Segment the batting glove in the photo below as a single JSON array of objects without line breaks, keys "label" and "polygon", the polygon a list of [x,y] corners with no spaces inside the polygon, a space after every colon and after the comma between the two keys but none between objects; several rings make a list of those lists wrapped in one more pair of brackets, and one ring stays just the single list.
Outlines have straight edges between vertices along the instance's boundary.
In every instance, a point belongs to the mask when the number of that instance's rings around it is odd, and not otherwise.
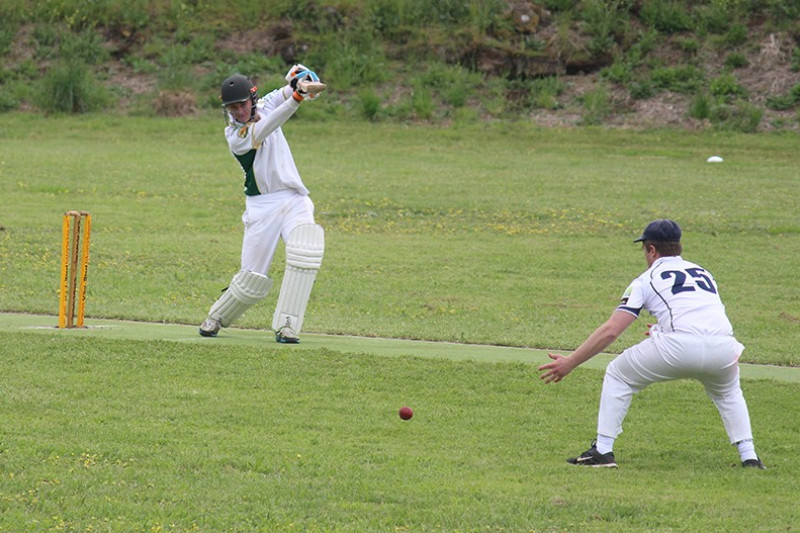
[{"label": "batting glove", "polygon": [[294,90],[293,97],[296,101],[301,101],[307,98],[314,99],[328,87],[324,83],[320,82],[318,75],[313,71],[302,65],[299,64],[292,67],[285,77]]},{"label": "batting glove", "polygon": [[301,79],[303,79],[306,75],[311,74],[316,78],[316,74],[307,67],[301,64],[295,64],[290,68],[285,77],[286,81],[291,85],[293,89],[296,89],[297,82]]}]

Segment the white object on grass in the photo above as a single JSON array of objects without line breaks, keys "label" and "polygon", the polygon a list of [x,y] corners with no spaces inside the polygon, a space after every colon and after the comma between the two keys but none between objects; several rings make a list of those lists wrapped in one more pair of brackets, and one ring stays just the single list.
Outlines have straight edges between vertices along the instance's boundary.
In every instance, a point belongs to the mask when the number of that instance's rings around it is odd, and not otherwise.
[{"label": "white object on grass", "polygon": [[712,156],[707,159],[707,162],[712,163],[716,163],[723,162],[723,158],[719,156]]},{"label": "white object on grass", "polygon": [[216,302],[212,306],[208,316],[218,321],[223,327],[227,327],[237,319],[248,309],[266,296],[272,284],[272,280],[266,276],[252,271],[239,271],[233,278],[229,286]]},{"label": "white object on grass", "polygon": [[286,240],[286,266],[272,326],[275,331],[287,326],[291,328],[295,334],[299,334],[302,328],[304,315],[316,276],[321,266],[324,250],[324,231],[322,227],[316,224],[302,224],[293,229]]}]

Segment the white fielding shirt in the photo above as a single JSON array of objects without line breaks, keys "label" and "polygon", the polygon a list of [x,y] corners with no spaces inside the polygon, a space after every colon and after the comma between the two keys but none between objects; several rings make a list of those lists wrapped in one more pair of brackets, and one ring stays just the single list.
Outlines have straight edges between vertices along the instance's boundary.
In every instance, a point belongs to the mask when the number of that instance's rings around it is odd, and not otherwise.
[{"label": "white fielding shirt", "polygon": [[718,293],[717,286],[712,274],[698,265],[685,260],[678,256],[668,256],[657,259],[651,266],[628,286],[617,309],[638,316],[642,309],[649,311],[657,320],[660,333],[680,332],[701,335],[716,335],[733,336],[733,330]]}]

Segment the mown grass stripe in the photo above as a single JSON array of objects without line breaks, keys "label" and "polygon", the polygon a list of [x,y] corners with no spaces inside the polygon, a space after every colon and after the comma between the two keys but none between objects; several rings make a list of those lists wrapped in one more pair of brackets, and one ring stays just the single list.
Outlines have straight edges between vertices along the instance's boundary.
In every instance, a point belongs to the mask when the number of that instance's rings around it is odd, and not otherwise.
[{"label": "mown grass stripe", "polygon": [[[197,326],[102,319],[87,320],[85,329],[59,330],[55,327],[57,316],[8,313],[0,313],[0,330],[16,330],[55,332],[66,335],[85,336],[134,340],[155,340],[196,343],[215,343],[221,345],[240,345],[263,346],[266,342],[287,350],[306,350],[323,348],[344,353],[368,353],[385,356],[407,356],[488,362],[523,362],[537,365],[547,360],[547,350],[500,346],[354,336],[304,333],[300,345],[282,346],[275,344],[272,333],[266,330],[232,328],[224,329],[216,339],[201,338],[197,333]],[[800,368],[741,363],[741,374],[744,379],[768,379],[787,382],[800,382]],[[603,369],[615,354],[600,354],[583,365],[588,368]],[[567,352],[554,348],[555,352]]]}]

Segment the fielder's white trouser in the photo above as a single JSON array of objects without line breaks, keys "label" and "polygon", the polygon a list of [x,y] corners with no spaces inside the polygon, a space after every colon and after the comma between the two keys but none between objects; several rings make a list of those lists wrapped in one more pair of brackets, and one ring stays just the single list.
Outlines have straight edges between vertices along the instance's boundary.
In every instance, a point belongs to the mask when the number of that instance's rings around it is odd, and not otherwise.
[{"label": "fielder's white trouser", "polygon": [[285,241],[294,228],[303,224],[314,224],[314,205],[309,197],[289,189],[270,194],[246,197],[246,209],[242,217],[244,232],[241,259],[241,270],[256,272],[267,276],[280,237]]},{"label": "fielder's white trouser", "polygon": [[615,438],[622,432],[622,424],[634,394],[653,383],[681,379],[695,379],[703,384],[707,394],[716,405],[731,443],[753,438],[748,409],[740,387],[738,359],[744,348],[733,336],[702,336],[678,333],[665,333],[651,330],[650,337],[626,350],[611,362],[606,370],[601,396],[598,419],[598,434]]}]

